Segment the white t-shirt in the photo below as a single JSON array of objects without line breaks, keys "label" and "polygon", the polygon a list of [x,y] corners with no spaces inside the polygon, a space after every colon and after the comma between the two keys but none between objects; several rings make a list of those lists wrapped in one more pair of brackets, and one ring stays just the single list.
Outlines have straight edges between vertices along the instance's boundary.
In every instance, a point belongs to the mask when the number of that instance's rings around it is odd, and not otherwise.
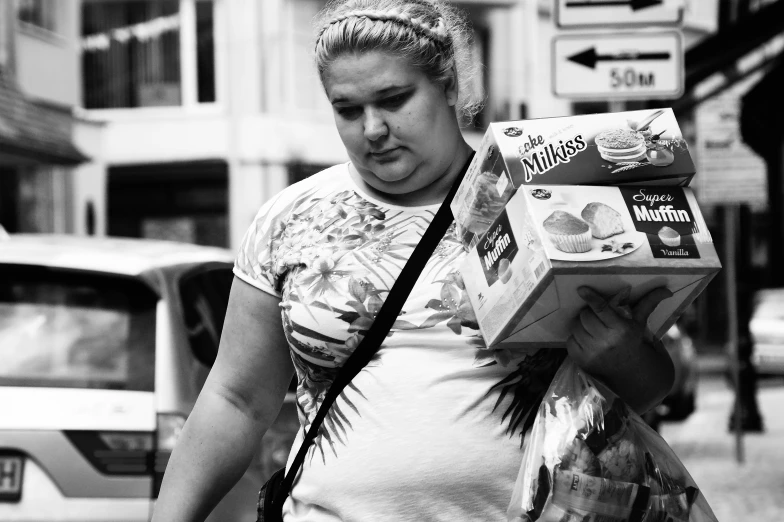
[{"label": "white t-shirt", "polygon": [[[316,443],[311,449],[284,509],[285,522],[450,521],[503,521],[522,457],[522,428],[533,417],[544,392],[563,357],[563,350],[511,348],[503,351],[488,350],[482,340],[457,267],[465,254],[452,225],[421,273],[393,329],[371,363],[357,375],[334,404]],[[286,189],[262,207],[245,236],[235,264],[234,274],[257,288],[281,298],[282,320],[298,379],[297,400],[301,427],[289,457],[289,465],[337,370],[356,345],[359,336],[368,329],[392,285],[439,206],[399,207],[372,199],[351,180],[346,163],[325,170]]]}]

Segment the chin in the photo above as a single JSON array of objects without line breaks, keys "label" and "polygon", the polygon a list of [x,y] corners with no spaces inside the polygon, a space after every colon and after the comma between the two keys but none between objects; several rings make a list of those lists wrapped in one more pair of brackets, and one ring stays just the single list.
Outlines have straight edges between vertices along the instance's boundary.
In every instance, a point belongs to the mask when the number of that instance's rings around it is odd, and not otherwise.
[{"label": "chin", "polygon": [[373,167],[369,169],[372,173],[374,177],[384,184],[397,184],[405,181],[410,178],[413,173],[413,169],[404,162],[390,162],[388,163],[376,163]]}]

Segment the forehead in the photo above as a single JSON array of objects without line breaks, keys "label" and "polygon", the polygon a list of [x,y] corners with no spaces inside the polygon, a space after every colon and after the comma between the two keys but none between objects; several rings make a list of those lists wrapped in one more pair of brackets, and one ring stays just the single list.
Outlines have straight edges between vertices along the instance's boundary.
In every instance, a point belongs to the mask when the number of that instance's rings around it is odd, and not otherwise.
[{"label": "forehead", "polygon": [[363,53],[345,54],[333,60],[324,72],[323,81],[328,98],[332,101],[338,98],[356,98],[369,97],[397,87],[409,86],[423,81],[427,81],[427,77],[418,69],[414,67],[404,58],[391,54],[377,51]]}]

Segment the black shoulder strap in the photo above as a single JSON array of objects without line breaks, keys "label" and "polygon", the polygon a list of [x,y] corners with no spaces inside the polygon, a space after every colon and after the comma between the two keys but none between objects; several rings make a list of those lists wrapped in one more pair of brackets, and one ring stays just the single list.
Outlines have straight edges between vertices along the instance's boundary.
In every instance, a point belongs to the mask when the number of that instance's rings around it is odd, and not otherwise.
[{"label": "black shoulder strap", "polygon": [[275,503],[283,503],[290,492],[295,477],[303,463],[310,446],[317,437],[318,431],[331,406],[342,391],[372,358],[379,349],[397,318],[409,294],[419,275],[453,220],[450,204],[475,154],[471,153],[454,182],[446,198],[409,258],[385,300],[368,332],[338,372],[332,384],[328,390],[295,458],[286,474]]}]

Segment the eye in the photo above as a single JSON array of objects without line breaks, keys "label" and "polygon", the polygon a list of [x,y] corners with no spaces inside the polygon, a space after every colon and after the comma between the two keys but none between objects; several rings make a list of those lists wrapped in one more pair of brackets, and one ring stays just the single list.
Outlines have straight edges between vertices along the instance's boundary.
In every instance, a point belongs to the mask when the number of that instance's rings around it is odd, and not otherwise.
[{"label": "eye", "polygon": [[362,111],[361,107],[355,106],[340,106],[338,107],[334,107],[334,109],[342,118],[352,120],[350,119],[355,119],[361,115]]},{"label": "eye", "polygon": [[396,109],[402,106],[411,96],[411,92],[404,92],[381,100],[380,105],[388,109]]}]

